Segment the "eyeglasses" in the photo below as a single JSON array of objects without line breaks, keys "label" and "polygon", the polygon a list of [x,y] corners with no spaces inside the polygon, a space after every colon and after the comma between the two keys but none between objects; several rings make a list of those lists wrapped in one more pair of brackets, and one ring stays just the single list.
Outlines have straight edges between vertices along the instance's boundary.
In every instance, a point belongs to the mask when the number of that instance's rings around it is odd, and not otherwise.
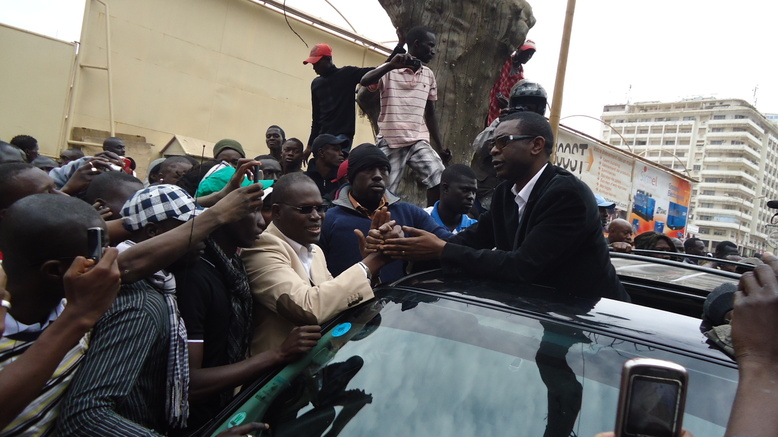
[{"label": "eyeglasses", "polygon": [[537,137],[537,135],[502,135],[504,136],[497,137],[491,140],[490,144],[495,147],[499,150],[503,149],[510,143],[516,141]]},{"label": "eyeglasses", "polygon": [[313,205],[309,205],[297,206],[289,204],[283,203],[285,205],[289,206],[298,211],[298,213],[305,215],[311,214],[314,210],[318,213],[321,214],[325,213],[328,208],[325,204]]}]

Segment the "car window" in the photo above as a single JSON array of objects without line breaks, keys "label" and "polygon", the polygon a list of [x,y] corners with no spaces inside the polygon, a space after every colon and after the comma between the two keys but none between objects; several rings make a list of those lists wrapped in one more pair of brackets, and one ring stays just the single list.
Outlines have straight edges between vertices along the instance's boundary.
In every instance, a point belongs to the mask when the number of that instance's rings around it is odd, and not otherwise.
[{"label": "car window", "polygon": [[373,436],[517,436],[588,436],[614,428],[621,365],[628,359],[640,356],[671,360],[687,367],[690,382],[684,427],[696,435],[723,435],[735,391],[738,372],[731,365],[708,358],[704,359],[619,338],[554,321],[494,310],[462,301],[429,298],[408,293],[385,297],[336,322],[314,351],[300,361],[285,368],[255,393],[248,404],[236,409],[230,420],[235,424],[252,419],[269,422],[276,436],[312,435]]},{"label": "car window", "polygon": [[724,282],[737,283],[737,278],[729,277],[720,271],[709,269],[705,272],[700,269],[688,268],[682,264],[663,264],[649,260],[629,258],[612,257],[611,260],[618,274],[622,276],[652,280],[674,285],[688,287],[701,291],[705,295]]}]

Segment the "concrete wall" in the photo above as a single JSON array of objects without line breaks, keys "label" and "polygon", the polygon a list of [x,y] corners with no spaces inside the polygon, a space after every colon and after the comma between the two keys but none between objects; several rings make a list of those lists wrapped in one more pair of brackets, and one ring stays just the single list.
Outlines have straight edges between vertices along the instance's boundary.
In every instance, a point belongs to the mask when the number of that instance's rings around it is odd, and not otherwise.
[{"label": "concrete wall", "polygon": [[[142,136],[152,145],[151,156],[155,156],[175,133],[214,142],[222,138],[233,138],[241,142],[249,155],[267,153],[263,135],[268,125],[282,125],[288,137],[295,136],[306,142],[310,132],[311,115],[310,82],[315,76],[311,66],[301,64],[310,51],[287,27],[283,15],[245,0],[109,0],[109,17],[115,126],[116,133]],[[106,71],[82,68],[77,83],[72,127],[110,131]],[[310,46],[321,41],[333,45],[335,65],[373,66],[384,62],[385,56],[302,23],[289,19],[293,27]],[[97,2],[88,0],[86,19],[82,35],[81,64],[106,64],[106,30],[105,9]],[[355,143],[374,140],[367,120],[358,117]],[[130,144],[128,155],[134,153]]]},{"label": "concrete wall", "polygon": [[41,155],[58,156],[58,151],[61,150],[68,92],[76,50],[74,43],[68,43],[8,26],[0,24],[0,71],[0,97],[3,101],[0,105],[0,139],[9,142],[14,135],[25,134],[34,136],[39,142]]}]

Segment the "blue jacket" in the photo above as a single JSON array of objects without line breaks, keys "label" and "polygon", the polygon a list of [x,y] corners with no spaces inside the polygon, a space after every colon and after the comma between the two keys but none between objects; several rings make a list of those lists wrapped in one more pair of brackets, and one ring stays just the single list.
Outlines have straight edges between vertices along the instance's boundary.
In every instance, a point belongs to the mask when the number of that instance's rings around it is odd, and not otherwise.
[{"label": "blue jacket", "polygon": [[[327,211],[323,224],[322,233],[319,245],[325,253],[328,270],[335,276],[363,259],[359,250],[358,240],[353,229],[360,229],[366,236],[370,228],[371,220],[356,210],[351,203],[348,196],[351,185],[347,184],[340,189],[338,197],[334,202],[335,206]],[[422,209],[415,205],[400,201],[399,197],[387,191],[386,195],[389,205],[388,209],[391,214],[391,219],[401,226],[410,226],[431,232],[443,239],[447,239],[453,235],[444,227],[438,224]],[[380,274],[382,282],[391,283],[405,276],[404,265],[403,261],[393,261],[382,268]]]}]

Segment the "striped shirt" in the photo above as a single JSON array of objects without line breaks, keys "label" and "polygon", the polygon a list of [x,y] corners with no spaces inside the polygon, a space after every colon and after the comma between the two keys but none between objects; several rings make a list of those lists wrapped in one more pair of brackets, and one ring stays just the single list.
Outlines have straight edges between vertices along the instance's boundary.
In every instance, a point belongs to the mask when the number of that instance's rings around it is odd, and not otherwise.
[{"label": "striped shirt", "polygon": [[[32,402],[7,426],[0,432],[0,436],[44,436],[52,434],[54,422],[59,411],[59,403],[87,349],[88,339],[88,334],[81,339],[79,343],[66,354],[51,377],[42,389],[40,395]],[[0,371],[14,361],[31,347],[34,341],[15,340],[8,337],[1,337],[0,342]]]},{"label": "striped shirt", "polygon": [[103,315],[92,330],[90,348],[74,377],[69,390],[65,395],[57,425],[57,434],[69,436],[142,436],[163,434],[167,429],[165,401],[166,395],[167,363],[170,335],[167,305],[164,296],[144,280],[124,285],[110,309]]},{"label": "striped shirt", "polygon": [[434,73],[427,66],[422,66],[416,73],[410,68],[394,69],[382,76],[377,86],[381,93],[381,111],[378,121],[379,131],[378,140],[385,139],[389,148],[399,148],[409,146],[419,141],[430,142],[430,136],[425,121],[425,111],[428,100],[433,101],[437,100],[437,87]]}]

